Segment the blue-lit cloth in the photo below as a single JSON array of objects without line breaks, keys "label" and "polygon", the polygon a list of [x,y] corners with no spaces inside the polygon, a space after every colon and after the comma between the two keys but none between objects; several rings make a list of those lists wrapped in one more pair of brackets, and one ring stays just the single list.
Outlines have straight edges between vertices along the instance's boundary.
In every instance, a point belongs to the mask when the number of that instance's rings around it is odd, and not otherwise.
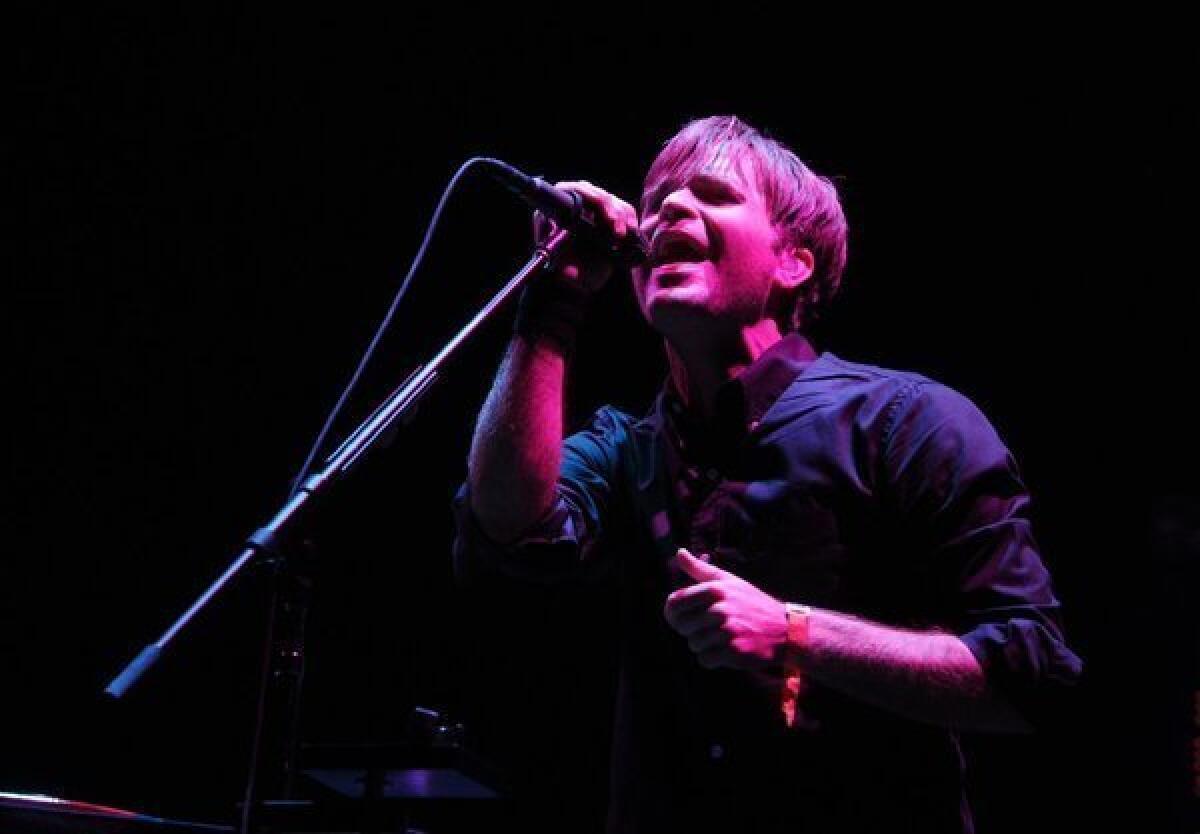
[{"label": "blue-lit cloth", "polygon": [[517,574],[548,580],[591,564],[617,568],[623,596],[622,661],[614,745],[610,831],[970,831],[972,822],[963,794],[963,763],[955,733],[905,720],[815,685],[805,692],[806,725],[788,730],[780,717],[777,696],[734,670],[703,670],[661,615],[666,594],[687,582],[668,567],[676,549],[684,545],[777,597],[911,629],[938,629],[958,635],[977,657],[993,686],[1036,725],[1081,672],[1081,662],[1064,643],[1056,597],[1029,525],[1029,498],[1012,457],[984,415],[963,395],[921,376],[844,361],[828,353],[817,356],[801,335],[790,335],[719,392],[714,418],[696,425],[668,386],[643,419],[603,407],[586,427],[566,440],[556,501],[544,519],[517,542],[503,547],[486,539],[471,515],[465,486],[455,502],[459,530],[454,553],[461,569],[482,558]]}]

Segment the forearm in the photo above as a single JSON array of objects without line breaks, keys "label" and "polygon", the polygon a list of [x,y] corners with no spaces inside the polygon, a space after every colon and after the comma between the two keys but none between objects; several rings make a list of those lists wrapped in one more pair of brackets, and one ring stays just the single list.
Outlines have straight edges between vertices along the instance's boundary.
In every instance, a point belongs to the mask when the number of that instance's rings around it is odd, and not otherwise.
[{"label": "forearm", "polygon": [[468,460],[471,508],[486,534],[499,542],[511,541],[541,517],[552,503],[560,464],[563,433],[563,397],[565,362],[562,350],[549,340],[513,337],[477,423]]},{"label": "forearm", "polygon": [[881,625],[823,609],[811,609],[805,643],[798,650],[798,663],[805,674],[833,689],[914,720],[969,730],[1021,732],[1029,729],[1027,722],[1009,705],[990,691],[983,671],[972,652],[954,635],[935,632],[914,632]]}]

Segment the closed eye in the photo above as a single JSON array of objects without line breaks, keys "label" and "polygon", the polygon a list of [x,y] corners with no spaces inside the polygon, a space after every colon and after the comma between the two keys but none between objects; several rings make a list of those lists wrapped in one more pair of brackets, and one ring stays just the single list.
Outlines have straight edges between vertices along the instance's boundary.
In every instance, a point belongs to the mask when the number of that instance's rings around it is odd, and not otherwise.
[{"label": "closed eye", "polygon": [[727,180],[713,175],[701,174],[693,178],[690,185],[693,192],[698,198],[707,202],[720,203],[734,203],[741,202],[744,198],[740,190],[732,183]]},{"label": "closed eye", "polygon": [[[711,204],[731,204],[743,202],[745,198],[743,192],[732,182],[714,174],[700,173],[689,178],[686,186],[698,200]],[[642,199],[642,215],[656,213],[666,196],[685,186],[669,180],[665,180]]]}]

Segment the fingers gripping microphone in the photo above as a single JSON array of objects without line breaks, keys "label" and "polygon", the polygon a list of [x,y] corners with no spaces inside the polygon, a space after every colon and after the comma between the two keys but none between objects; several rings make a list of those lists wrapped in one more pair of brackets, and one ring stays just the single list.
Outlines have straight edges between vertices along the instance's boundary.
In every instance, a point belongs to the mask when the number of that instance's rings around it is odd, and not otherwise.
[{"label": "fingers gripping microphone", "polygon": [[491,175],[509,189],[562,227],[570,230],[583,242],[598,246],[611,257],[626,265],[637,265],[647,260],[649,248],[647,242],[636,228],[628,228],[624,238],[618,240],[607,227],[599,224],[594,213],[577,194],[553,186],[539,177],[531,177],[502,161],[483,157],[480,161]]}]

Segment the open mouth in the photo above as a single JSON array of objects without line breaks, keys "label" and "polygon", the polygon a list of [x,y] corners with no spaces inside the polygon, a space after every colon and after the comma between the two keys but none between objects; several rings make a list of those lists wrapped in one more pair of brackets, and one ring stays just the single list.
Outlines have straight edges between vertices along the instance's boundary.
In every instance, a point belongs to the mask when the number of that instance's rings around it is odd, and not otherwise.
[{"label": "open mouth", "polygon": [[651,254],[651,267],[655,268],[671,264],[700,262],[707,258],[706,249],[702,243],[691,236],[678,232],[663,232],[654,238]]}]

